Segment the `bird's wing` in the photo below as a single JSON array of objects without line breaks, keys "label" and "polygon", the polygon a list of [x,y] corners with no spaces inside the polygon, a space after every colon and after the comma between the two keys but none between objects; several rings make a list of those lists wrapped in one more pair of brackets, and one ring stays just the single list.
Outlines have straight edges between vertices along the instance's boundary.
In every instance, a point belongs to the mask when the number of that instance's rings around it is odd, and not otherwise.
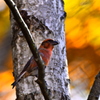
[{"label": "bird's wing", "polygon": [[20,74],[18,76],[16,81],[18,81],[23,77],[27,70],[30,66],[30,65],[32,58],[33,57],[31,57],[24,67]]},{"label": "bird's wing", "polygon": [[23,69],[21,73],[25,72],[29,67],[32,61],[33,57],[33,55],[26,64]]},{"label": "bird's wing", "polygon": [[52,54],[52,52],[51,51],[44,48],[40,48],[39,51],[43,61],[45,62],[43,63],[47,66],[50,60],[50,58]]}]

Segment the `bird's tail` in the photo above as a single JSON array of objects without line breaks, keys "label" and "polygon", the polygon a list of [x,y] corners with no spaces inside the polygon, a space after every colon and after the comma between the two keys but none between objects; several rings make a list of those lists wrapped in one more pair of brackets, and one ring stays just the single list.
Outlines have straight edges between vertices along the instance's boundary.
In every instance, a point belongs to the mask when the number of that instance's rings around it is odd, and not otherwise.
[{"label": "bird's tail", "polygon": [[24,75],[26,72],[26,71],[22,73],[18,76],[18,78],[11,84],[12,86],[12,90],[20,80]]}]

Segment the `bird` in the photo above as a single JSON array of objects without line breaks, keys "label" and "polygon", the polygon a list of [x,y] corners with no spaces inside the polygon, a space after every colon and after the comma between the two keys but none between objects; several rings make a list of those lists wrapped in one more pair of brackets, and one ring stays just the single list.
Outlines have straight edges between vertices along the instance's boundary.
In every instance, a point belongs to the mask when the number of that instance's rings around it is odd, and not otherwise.
[{"label": "bird", "polygon": [[[45,39],[41,44],[39,48],[38,49],[39,54],[41,57],[43,61],[45,66],[47,66],[49,64],[51,56],[52,56],[52,53],[54,46],[59,44],[59,42],[52,39]],[[31,76],[31,72],[32,73],[34,74],[32,74],[33,76],[37,76],[38,72],[36,73],[34,72],[39,70],[38,69],[39,65],[38,67],[37,64],[35,61],[33,55],[26,64],[23,69],[19,75],[11,85],[12,85],[12,90],[21,79],[26,77]]]}]

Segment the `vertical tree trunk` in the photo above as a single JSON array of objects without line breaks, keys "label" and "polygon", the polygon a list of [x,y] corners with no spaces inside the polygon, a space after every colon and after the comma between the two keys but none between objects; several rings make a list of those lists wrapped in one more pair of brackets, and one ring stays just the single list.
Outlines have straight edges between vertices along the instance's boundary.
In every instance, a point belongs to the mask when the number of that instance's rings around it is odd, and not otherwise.
[{"label": "vertical tree trunk", "polygon": [[[68,72],[67,68],[66,51],[65,42],[64,25],[64,21],[62,18],[64,12],[63,8],[63,4],[62,0],[14,0],[19,10],[26,10],[29,16],[28,26],[32,34],[34,40],[37,46],[38,47],[43,40],[47,38],[51,38],[59,41],[60,43],[54,50],[53,55],[49,64],[45,71],[46,74],[45,79],[47,83],[47,87],[50,91],[50,93],[52,100],[70,100],[69,95],[69,88],[68,83],[69,85]],[[17,77],[22,70],[24,66],[31,56],[32,55],[27,44],[25,39],[20,29],[16,23],[13,19],[13,15],[11,18],[11,23],[13,35],[12,45],[13,49],[14,70],[14,74],[15,78]],[[38,85],[35,81],[35,77],[31,76],[28,77],[22,80],[17,84],[16,89],[17,100],[44,100],[44,98],[41,93],[40,89]],[[32,15],[33,15],[41,21],[46,27],[40,27],[40,24],[35,24],[37,23],[32,20]],[[48,27],[52,32],[46,32],[48,31]]]},{"label": "vertical tree trunk", "polygon": [[95,80],[92,87],[89,95],[87,100],[99,100],[100,96],[100,72],[96,75]]}]

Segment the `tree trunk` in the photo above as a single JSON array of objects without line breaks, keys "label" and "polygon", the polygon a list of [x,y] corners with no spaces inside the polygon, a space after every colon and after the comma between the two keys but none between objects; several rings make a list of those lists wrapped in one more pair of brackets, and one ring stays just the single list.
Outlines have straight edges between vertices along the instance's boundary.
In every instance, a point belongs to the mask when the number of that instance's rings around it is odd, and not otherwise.
[{"label": "tree trunk", "polygon": [[[63,8],[63,4],[62,0],[14,0],[19,10],[26,10],[28,14],[29,18],[26,22],[32,34],[34,40],[38,48],[40,44],[44,39],[51,38],[60,42],[60,44],[54,48],[53,54],[49,65],[48,66],[45,71],[45,80],[47,84],[47,88],[49,89],[52,100],[70,100],[69,93],[69,82],[67,66],[66,53],[65,41],[64,24],[63,16],[64,12]],[[12,45],[13,52],[14,70],[14,76],[16,80],[16,78],[22,70],[24,66],[31,56],[32,55],[25,39],[20,29],[15,21],[13,20],[13,16],[11,16],[11,24],[13,36]],[[21,80],[17,85],[16,88],[16,93],[17,99],[15,100],[44,100],[44,98],[37,83],[35,82],[36,78],[32,76],[30,76],[26,78]],[[38,24],[32,20],[32,15],[39,19]],[[41,21],[45,26],[40,26]],[[48,32],[48,28],[52,31],[53,32]]]},{"label": "tree trunk", "polygon": [[87,100],[99,100],[100,96],[100,72],[99,72],[96,77],[92,87],[89,95]]}]

